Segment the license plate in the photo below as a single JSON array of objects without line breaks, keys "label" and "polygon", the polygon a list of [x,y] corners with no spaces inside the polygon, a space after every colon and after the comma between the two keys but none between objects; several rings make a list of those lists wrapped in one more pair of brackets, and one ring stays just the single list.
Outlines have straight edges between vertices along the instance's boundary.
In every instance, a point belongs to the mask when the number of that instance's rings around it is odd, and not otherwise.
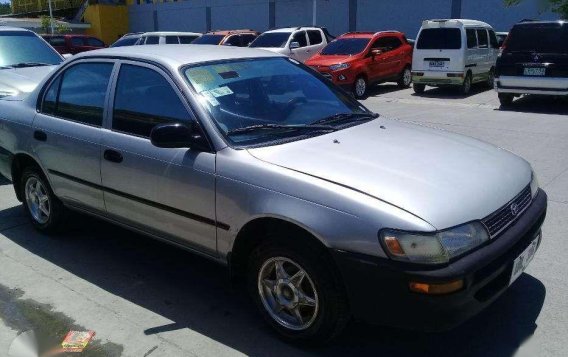
[{"label": "license plate", "polygon": [[524,68],[524,75],[529,76],[545,76],[545,73],[546,69],[544,68]]},{"label": "license plate", "polygon": [[521,275],[533,258],[536,252],[538,244],[540,237],[540,233],[521,254],[515,259],[509,284],[510,285]]},{"label": "license plate", "polygon": [[434,68],[441,68],[445,67],[445,61],[429,61],[429,67]]}]

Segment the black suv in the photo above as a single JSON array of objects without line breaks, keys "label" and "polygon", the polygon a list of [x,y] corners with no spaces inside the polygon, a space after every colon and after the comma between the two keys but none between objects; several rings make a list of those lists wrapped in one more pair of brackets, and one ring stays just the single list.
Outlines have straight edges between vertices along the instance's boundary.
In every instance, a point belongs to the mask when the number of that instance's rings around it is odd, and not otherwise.
[{"label": "black suv", "polygon": [[568,96],[568,22],[556,21],[533,21],[518,23],[513,27],[503,45],[501,56],[497,59],[495,87],[498,93],[500,102],[502,106],[510,105],[515,97],[525,94],[552,95]]}]

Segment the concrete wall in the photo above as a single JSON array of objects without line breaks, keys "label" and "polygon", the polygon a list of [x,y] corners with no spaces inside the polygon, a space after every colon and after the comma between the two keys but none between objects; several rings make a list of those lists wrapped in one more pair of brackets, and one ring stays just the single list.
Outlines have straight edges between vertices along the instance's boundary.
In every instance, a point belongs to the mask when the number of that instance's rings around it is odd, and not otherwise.
[{"label": "concrete wall", "polygon": [[[433,18],[447,18],[456,17],[476,19],[488,22],[500,31],[507,31],[515,22],[527,18],[556,19],[557,15],[549,13],[540,14],[536,0],[525,0],[520,6],[505,8],[502,0],[317,0],[317,25],[328,27],[331,33],[338,35],[350,30],[371,31],[391,29],[405,32],[409,38],[415,38],[423,20]],[[130,31],[179,30],[204,32],[209,29],[225,29],[248,28],[264,31],[269,28],[272,20],[276,27],[289,26],[308,25],[312,24],[312,0],[189,0],[174,2],[162,2],[129,6]]]}]

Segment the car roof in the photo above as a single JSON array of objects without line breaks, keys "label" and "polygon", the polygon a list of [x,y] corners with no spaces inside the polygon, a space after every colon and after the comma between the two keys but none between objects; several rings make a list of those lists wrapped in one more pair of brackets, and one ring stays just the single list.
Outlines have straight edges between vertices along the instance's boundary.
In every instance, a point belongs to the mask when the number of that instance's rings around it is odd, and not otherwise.
[{"label": "car roof", "polygon": [[428,20],[424,20],[421,27],[430,28],[449,27],[447,28],[455,27],[483,27],[490,28],[491,26],[484,22],[476,20],[466,19],[432,19]]},{"label": "car roof", "polygon": [[117,47],[85,52],[76,55],[72,58],[82,59],[96,57],[111,57],[135,59],[155,62],[171,68],[176,68],[182,65],[213,61],[252,58],[286,57],[285,55],[279,54],[273,52],[248,48],[226,46],[208,45],[193,45],[189,44],[179,45],[172,44],[166,46],[154,45]]},{"label": "car roof", "polygon": [[272,29],[265,32],[266,33],[281,32],[285,32],[290,33],[299,30],[321,30],[321,28],[317,27],[301,26],[297,26],[295,27],[287,27]]},{"label": "car roof", "polygon": [[541,25],[550,25],[557,24],[563,26],[568,26],[568,22],[566,21],[561,20],[553,21],[539,21],[525,20],[527,21],[522,21],[514,25],[515,26],[522,26]]},{"label": "car roof", "polygon": [[215,35],[228,35],[235,34],[250,33],[257,34],[258,32],[254,30],[250,29],[239,29],[235,30],[216,30],[207,32],[206,34]]},{"label": "car roof", "polygon": [[203,35],[201,33],[191,32],[182,32],[164,31],[160,31],[156,32],[146,32],[140,35],[143,36],[158,36],[177,35],[177,36],[184,35],[195,36],[199,36]]},{"label": "car roof", "polygon": [[337,39],[342,38],[372,38],[377,36],[389,34],[394,35],[398,35],[402,36],[403,35],[401,32],[392,30],[387,30],[389,31],[369,32],[349,32],[341,35],[337,37]]}]

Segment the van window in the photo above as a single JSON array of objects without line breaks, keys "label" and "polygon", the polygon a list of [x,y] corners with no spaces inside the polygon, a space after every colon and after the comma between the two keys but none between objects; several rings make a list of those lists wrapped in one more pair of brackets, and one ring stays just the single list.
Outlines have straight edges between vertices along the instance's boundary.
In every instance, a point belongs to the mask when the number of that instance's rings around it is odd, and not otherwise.
[{"label": "van window", "polygon": [[468,49],[477,48],[477,42],[476,31],[473,29],[466,29],[467,45],[467,47]]},{"label": "van window", "polygon": [[456,28],[430,28],[428,29],[423,29],[420,34],[417,44],[417,49],[461,49],[461,33],[460,29]]},{"label": "van window", "polygon": [[488,48],[489,46],[489,42],[487,32],[485,29],[479,29],[477,30],[478,44],[479,48]]},{"label": "van window", "polygon": [[489,36],[491,48],[498,48],[500,47],[496,34],[493,30],[488,30],[489,34]]},{"label": "van window", "polygon": [[542,24],[521,25],[513,27],[509,35],[507,42],[507,51],[531,52],[544,53],[568,53],[568,26],[563,26],[558,23]]}]

